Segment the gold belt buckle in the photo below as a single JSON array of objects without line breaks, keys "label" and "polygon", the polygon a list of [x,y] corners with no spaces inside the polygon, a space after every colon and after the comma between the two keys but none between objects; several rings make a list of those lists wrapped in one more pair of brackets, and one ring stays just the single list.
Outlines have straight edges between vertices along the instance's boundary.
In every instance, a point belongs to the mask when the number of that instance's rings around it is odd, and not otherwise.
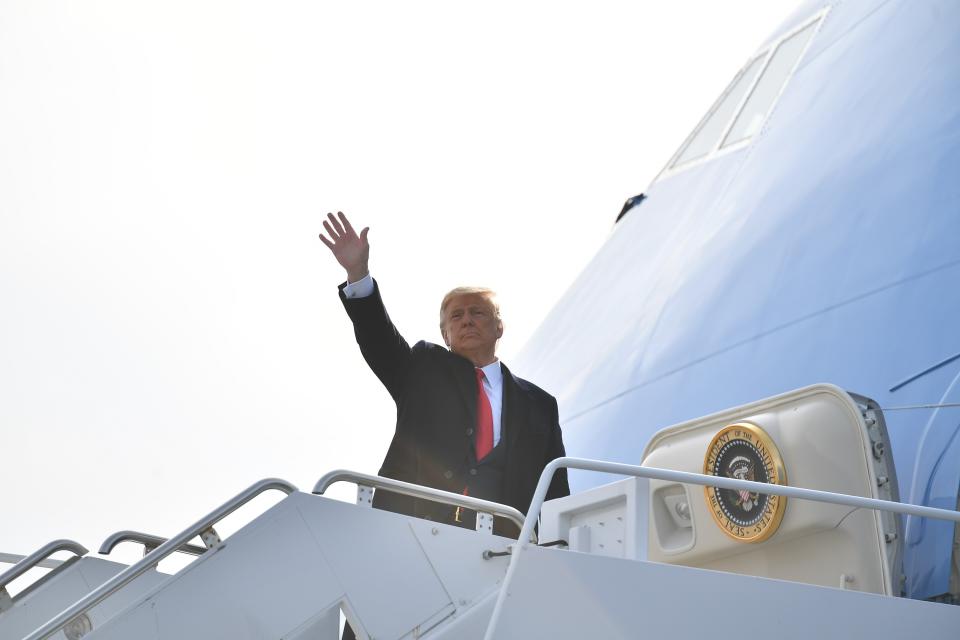
[{"label": "gold belt buckle", "polygon": [[[461,506],[457,506],[454,516],[454,523],[463,523],[462,516],[462,510]],[[462,493],[464,496],[468,495],[469,487],[465,487]]]}]

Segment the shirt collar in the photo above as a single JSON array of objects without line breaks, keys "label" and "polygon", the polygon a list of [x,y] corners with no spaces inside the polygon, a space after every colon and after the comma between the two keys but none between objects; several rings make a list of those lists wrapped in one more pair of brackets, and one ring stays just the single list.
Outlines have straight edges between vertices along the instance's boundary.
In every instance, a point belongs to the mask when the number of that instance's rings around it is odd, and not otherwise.
[{"label": "shirt collar", "polygon": [[490,384],[495,387],[501,384],[503,375],[500,360],[495,360],[495,361],[481,368]]}]

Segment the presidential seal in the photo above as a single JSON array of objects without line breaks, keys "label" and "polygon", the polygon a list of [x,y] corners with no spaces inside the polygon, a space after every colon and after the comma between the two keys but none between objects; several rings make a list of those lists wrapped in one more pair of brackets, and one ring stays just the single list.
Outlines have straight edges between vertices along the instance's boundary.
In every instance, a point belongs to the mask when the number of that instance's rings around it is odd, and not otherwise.
[{"label": "presidential seal", "polygon": [[[747,423],[737,423],[722,428],[711,441],[704,459],[704,474],[783,485],[787,484],[785,469],[780,454],[772,440],[765,431],[758,426]],[[770,537],[777,529],[783,516],[786,504],[785,497],[744,490],[719,489],[714,487],[705,487],[705,494],[708,507],[714,520],[727,535],[741,542],[760,542]]]}]

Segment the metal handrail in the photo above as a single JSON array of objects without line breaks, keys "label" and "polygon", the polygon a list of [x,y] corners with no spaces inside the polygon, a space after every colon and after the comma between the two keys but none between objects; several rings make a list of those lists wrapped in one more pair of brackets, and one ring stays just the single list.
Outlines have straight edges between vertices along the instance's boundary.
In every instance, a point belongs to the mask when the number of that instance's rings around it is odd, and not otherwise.
[{"label": "metal handrail", "polygon": [[89,551],[80,544],[74,541],[65,539],[60,539],[51,542],[19,561],[11,568],[0,575],[0,591],[4,590],[11,582],[39,564],[50,556],[60,551],[71,551],[77,556],[85,556]]},{"label": "metal handrail", "polygon": [[[319,479],[313,488],[313,493],[321,495],[334,483],[344,481],[386,490],[413,497],[426,499],[443,504],[471,509],[475,511],[492,514],[509,520],[522,529],[524,525],[524,515],[513,507],[494,502],[393,479],[340,469],[329,472]],[[527,539],[537,542],[536,533],[531,530],[527,535]]]},{"label": "metal handrail", "polygon": [[298,490],[295,486],[283,480],[270,478],[255,483],[170,539],[142,558],[66,609],[29,635],[23,640],[43,640],[59,630],[74,618],[100,602],[133,580],[153,567],[160,561],[176,551],[191,539],[207,531],[220,520],[265,491],[275,489],[289,494]]},{"label": "metal handrail", "polygon": [[541,475],[517,544],[513,548],[509,565],[483,640],[492,640],[509,587],[520,556],[527,545],[519,542],[525,539],[524,534],[533,530],[554,474],[559,468],[577,469],[728,489],[746,489],[763,494],[775,495],[862,508],[867,508],[923,517],[931,517],[960,523],[960,512],[923,506],[795,487],[694,473],[586,459],[563,457],[552,460],[545,468]]},{"label": "metal handrail", "polygon": [[[146,555],[166,542],[169,539],[154,535],[130,530],[123,530],[115,533],[108,537],[99,548],[98,553],[104,555],[109,555],[117,544],[128,541],[139,543],[144,545],[144,555]],[[201,555],[208,550],[207,547],[185,543],[175,550],[191,555],[197,556]]]},{"label": "metal handrail", "polygon": [[[0,552],[0,563],[12,566],[18,563],[28,556],[25,555]],[[54,559],[46,559],[38,562],[35,566],[41,568],[53,569],[58,567],[64,563],[65,561]]]}]

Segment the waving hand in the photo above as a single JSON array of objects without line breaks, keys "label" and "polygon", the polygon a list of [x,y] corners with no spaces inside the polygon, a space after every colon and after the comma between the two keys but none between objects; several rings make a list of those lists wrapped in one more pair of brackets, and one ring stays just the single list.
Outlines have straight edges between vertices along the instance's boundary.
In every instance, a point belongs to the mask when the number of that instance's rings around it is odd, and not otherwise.
[{"label": "waving hand", "polygon": [[329,241],[322,232],[319,236],[321,240],[330,250],[338,262],[346,270],[348,282],[357,282],[368,274],[369,244],[367,237],[369,227],[364,227],[358,236],[348,219],[342,212],[338,212],[339,221],[331,212],[327,214],[328,220],[323,221],[323,225],[330,238]]}]

